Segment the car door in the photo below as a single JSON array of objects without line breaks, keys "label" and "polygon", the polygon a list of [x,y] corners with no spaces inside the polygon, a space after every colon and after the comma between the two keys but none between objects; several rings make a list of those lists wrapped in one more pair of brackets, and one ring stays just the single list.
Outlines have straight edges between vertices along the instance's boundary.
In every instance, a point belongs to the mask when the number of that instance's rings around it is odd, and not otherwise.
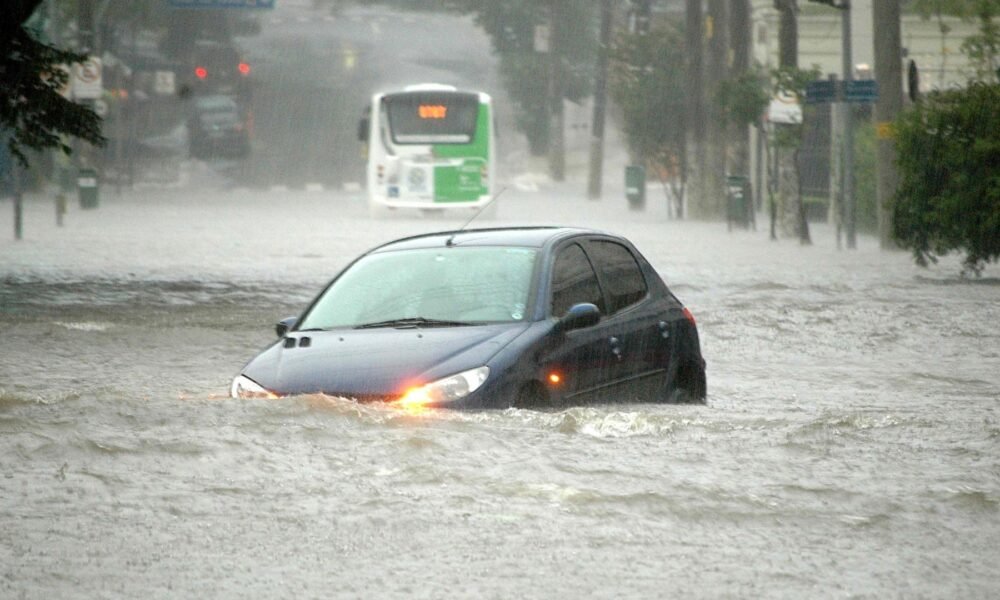
[{"label": "car door", "polygon": [[[565,332],[554,333],[542,352],[540,361],[544,372],[558,375],[560,380],[554,390],[557,396],[568,402],[588,402],[598,399],[603,387],[608,384],[613,360],[607,328],[602,319],[597,325]],[[564,246],[556,252],[551,272],[550,294],[548,313],[550,317],[560,318],[576,303],[593,303],[605,314],[606,306],[594,269],[580,245],[574,242]]]},{"label": "car door", "polygon": [[670,326],[663,317],[664,307],[644,276],[639,260],[628,246],[611,239],[591,238],[582,245],[596,270],[607,308],[604,326],[614,360],[609,365],[607,394],[615,401],[644,401],[658,398],[665,386],[670,349]]}]

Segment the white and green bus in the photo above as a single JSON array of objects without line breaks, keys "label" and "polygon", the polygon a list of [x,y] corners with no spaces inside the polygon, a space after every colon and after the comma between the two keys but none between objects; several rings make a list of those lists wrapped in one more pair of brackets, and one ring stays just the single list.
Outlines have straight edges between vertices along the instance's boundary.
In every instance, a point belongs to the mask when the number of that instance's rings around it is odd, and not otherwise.
[{"label": "white and green bus", "polygon": [[[493,198],[493,184],[496,179],[495,164],[495,123],[491,96],[481,92],[460,91],[454,87],[436,84],[421,84],[407,87],[401,91],[375,94],[360,125],[358,138],[367,143],[367,186],[369,206],[373,216],[381,216],[393,209],[407,208],[430,212],[452,209],[479,210]],[[484,212],[493,212],[496,208],[491,204]]]}]

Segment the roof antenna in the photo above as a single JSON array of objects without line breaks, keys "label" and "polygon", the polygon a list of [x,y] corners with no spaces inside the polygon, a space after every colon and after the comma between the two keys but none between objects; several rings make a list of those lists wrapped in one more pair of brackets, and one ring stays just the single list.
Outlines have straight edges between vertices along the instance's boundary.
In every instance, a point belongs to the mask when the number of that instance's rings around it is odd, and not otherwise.
[{"label": "roof antenna", "polygon": [[452,247],[454,244],[453,240],[458,233],[460,233],[474,220],[504,192],[508,188],[504,187],[485,204],[467,221],[457,230],[453,232],[446,241],[445,243],[447,247]]}]

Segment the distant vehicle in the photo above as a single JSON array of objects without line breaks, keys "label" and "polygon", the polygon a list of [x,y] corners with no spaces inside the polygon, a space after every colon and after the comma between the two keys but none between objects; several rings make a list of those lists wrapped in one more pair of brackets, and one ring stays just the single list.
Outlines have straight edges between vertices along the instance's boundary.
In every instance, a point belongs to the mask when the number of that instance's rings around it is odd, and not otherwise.
[{"label": "distant vehicle", "polygon": [[188,130],[190,154],[195,157],[204,157],[214,155],[221,155],[241,157],[248,156],[251,148],[249,131],[243,112],[234,99],[221,95],[195,97],[191,100],[192,106],[187,124]]},{"label": "distant vehicle", "polygon": [[405,408],[441,407],[462,408],[542,407],[597,402],[661,402],[702,401],[706,394],[705,368],[695,319],[632,244],[620,236],[586,229],[535,227],[483,229],[435,233],[401,239],[372,249],[343,269],[298,318],[288,318],[277,324],[278,340],[248,363],[230,385],[233,398],[271,398],[312,393],[394,403]]},{"label": "distant vehicle", "polygon": [[[367,144],[367,185],[370,210],[373,216],[382,216],[392,209],[407,208],[429,211],[461,208],[479,210],[491,201],[496,179],[494,137],[495,125],[492,99],[487,93],[459,91],[455,87],[435,84],[421,84],[408,87],[399,92],[374,94],[359,127],[359,139]],[[495,203],[483,212],[495,211]]]},{"label": "distant vehicle", "polygon": [[252,94],[251,66],[236,46],[229,42],[210,40],[197,40],[188,51],[188,67],[190,71],[187,75],[186,79],[194,95],[227,95],[237,99],[240,104],[248,103]]}]

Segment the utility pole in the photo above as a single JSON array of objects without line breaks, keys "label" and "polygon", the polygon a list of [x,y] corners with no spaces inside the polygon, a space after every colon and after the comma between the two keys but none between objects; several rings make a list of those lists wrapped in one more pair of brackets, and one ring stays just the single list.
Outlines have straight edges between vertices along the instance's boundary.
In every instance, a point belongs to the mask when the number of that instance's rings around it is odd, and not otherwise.
[{"label": "utility pole", "polygon": [[879,29],[874,35],[875,71],[879,92],[875,105],[875,116],[877,132],[876,151],[876,186],[878,210],[878,221],[880,248],[885,249],[895,248],[892,238],[892,221],[891,202],[898,186],[898,173],[895,165],[896,155],[892,134],[891,125],[903,106],[900,13],[899,0],[873,0],[873,21]]},{"label": "utility pole", "polygon": [[549,50],[550,70],[550,106],[551,118],[549,156],[549,163],[550,173],[554,181],[561,182],[565,180],[565,144],[564,121],[564,89],[562,75],[564,68],[562,64],[562,38],[565,26],[561,9],[563,0],[550,0],[550,46]]},{"label": "utility pole", "polygon": [[[78,0],[78,15],[77,22],[78,30],[77,47],[80,53],[89,56],[94,52],[94,0]],[[89,167],[86,147],[78,140],[73,140],[73,152],[77,168]],[[83,99],[82,103],[88,106],[92,106],[92,101]]]},{"label": "utility pole", "polygon": [[[750,8],[749,0],[731,0],[729,21],[730,27],[730,48],[732,56],[731,76],[736,79],[746,74],[750,67],[751,45],[751,31]],[[748,126],[740,125],[734,136],[734,141],[736,149],[733,170],[733,174],[749,176],[749,155],[750,135]]]},{"label": "utility pole", "polygon": [[599,44],[597,59],[593,109],[588,188],[588,196],[592,201],[601,199],[606,100],[607,77],[609,53],[613,20],[613,11],[612,0],[601,0],[601,19]]},{"label": "utility pole", "polygon": [[685,9],[685,45],[687,90],[684,119],[686,143],[684,173],[685,196],[688,200],[689,206],[696,215],[703,200],[704,191],[701,184],[705,165],[704,130],[703,49],[702,41],[704,23],[702,8],[702,0],[686,0]]},{"label": "utility pole", "polygon": [[702,199],[703,216],[714,218],[724,217],[726,210],[725,186],[728,133],[717,98],[718,91],[723,82],[728,78],[729,64],[729,48],[728,0],[708,0],[708,20],[706,28],[706,34],[708,45],[708,65],[706,77],[709,99],[707,103],[710,111],[706,124],[706,142],[708,154],[708,172],[703,175],[704,191],[708,193]]}]

